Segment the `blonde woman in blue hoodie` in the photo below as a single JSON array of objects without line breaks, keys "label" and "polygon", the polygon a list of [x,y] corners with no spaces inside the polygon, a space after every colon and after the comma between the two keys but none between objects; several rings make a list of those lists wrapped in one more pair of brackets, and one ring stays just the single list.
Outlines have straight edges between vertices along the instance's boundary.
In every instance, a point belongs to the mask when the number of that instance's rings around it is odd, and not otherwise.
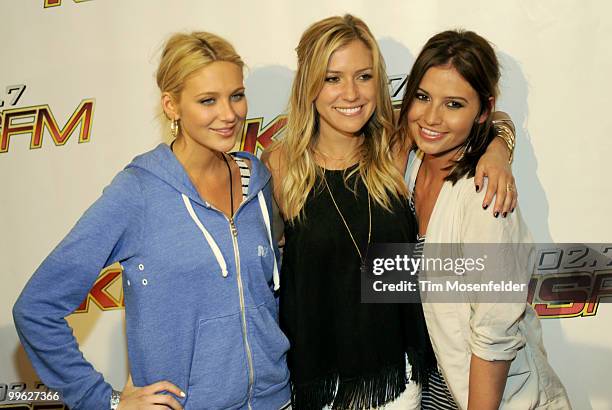
[{"label": "blonde woman in blue hoodie", "polygon": [[[175,138],[170,146],[164,144],[134,159],[112,182],[35,272],[13,308],[13,314],[20,339],[43,383],[60,392],[71,410],[150,408],[195,409],[214,408],[251,409],[280,409],[290,401],[289,375],[285,359],[289,344],[278,326],[277,304],[273,292],[278,285],[277,251],[272,240],[270,174],[257,158],[247,153],[228,154],[247,114],[242,61],[229,42],[208,32],[173,35],[165,45],[157,75],[163,109]],[[134,386],[117,393],[83,357],[65,317],[72,313],[86,296],[102,268],[116,262],[122,265],[130,372]]]}]

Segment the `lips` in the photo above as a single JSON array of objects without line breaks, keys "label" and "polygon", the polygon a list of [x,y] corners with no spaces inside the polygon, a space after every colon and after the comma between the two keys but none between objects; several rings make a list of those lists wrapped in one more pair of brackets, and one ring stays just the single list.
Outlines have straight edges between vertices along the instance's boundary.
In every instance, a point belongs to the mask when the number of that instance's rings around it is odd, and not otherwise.
[{"label": "lips", "polygon": [[235,127],[236,126],[231,126],[233,127],[217,128],[211,128],[212,131],[224,137],[229,137],[234,135]]},{"label": "lips", "polygon": [[341,114],[345,116],[354,116],[358,115],[362,112],[363,108],[363,104],[359,106],[353,107],[334,107],[335,110]]},{"label": "lips", "polygon": [[441,139],[442,138],[448,133],[446,132],[442,132],[423,127],[419,126],[419,128],[420,134],[423,139],[432,141]]}]

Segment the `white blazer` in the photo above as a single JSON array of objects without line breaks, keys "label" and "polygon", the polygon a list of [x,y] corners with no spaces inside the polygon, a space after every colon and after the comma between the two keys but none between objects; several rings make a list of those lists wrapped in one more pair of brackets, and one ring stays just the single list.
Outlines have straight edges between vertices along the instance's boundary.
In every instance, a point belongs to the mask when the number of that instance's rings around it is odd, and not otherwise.
[{"label": "white blazer", "polygon": [[[500,360],[512,360],[500,408],[521,410],[532,409],[571,409],[565,389],[548,363],[542,340],[540,323],[533,309],[526,303],[422,303],[431,341],[441,370],[451,392],[460,408],[465,410],[468,404],[470,359],[472,354],[489,361]],[[532,243],[531,236],[517,208],[505,218],[494,218],[490,210],[482,210],[482,204],[486,188],[476,194],[473,178],[463,178],[453,185],[448,181],[443,184],[430,219],[426,233],[424,256],[428,258],[428,244],[503,243]],[[408,171],[408,187],[413,192],[423,153],[418,152]],[[523,280],[527,283],[531,274],[531,269]],[[506,259],[503,263],[514,263]]]}]

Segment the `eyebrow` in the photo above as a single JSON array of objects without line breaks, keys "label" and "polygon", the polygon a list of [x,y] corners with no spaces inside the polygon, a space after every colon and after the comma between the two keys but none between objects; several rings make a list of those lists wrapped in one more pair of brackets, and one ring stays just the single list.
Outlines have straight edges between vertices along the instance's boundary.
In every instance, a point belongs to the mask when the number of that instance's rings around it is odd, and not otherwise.
[{"label": "eyebrow", "polygon": [[[210,91],[206,91],[196,95],[195,98],[201,98],[207,96],[209,96],[214,97],[219,95],[219,93],[218,92]],[[236,89],[230,94],[234,94],[238,92],[244,92],[246,88],[244,87],[240,87]]]},{"label": "eyebrow", "polygon": [[[469,103],[467,99],[463,97],[457,96],[447,96],[444,98],[449,99],[463,100],[467,105]],[[416,90],[419,91],[420,91],[428,95],[430,95],[430,93],[420,87]]]},{"label": "eyebrow", "polygon": [[[355,71],[355,73],[359,73],[370,70],[374,70],[373,69],[372,67],[367,67]],[[339,74],[343,73],[343,71],[331,70],[327,70],[327,73],[335,74]]]}]

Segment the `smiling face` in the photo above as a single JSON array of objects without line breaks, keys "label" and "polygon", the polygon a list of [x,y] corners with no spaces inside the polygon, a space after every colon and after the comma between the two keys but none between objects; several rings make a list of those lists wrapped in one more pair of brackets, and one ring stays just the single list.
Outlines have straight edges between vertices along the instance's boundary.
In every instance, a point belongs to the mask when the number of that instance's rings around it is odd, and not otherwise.
[{"label": "smiling face", "polygon": [[187,146],[201,147],[214,151],[225,152],[230,150],[234,145],[247,113],[247,104],[244,92],[242,69],[237,64],[223,61],[215,61],[194,72],[185,81],[184,86],[177,101],[166,92],[162,97],[162,104],[167,115],[172,119],[180,119],[180,132],[178,138],[182,138]]},{"label": "smiling face", "polygon": [[450,65],[432,67],[427,70],[421,81],[417,92],[408,113],[408,128],[418,147],[426,154],[438,157],[448,157],[449,160],[454,158],[461,146],[467,139],[474,124],[483,122],[487,119],[488,109],[480,114],[481,107],[478,94],[464,78]]},{"label": "smiling face", "polygon": [[376,82],[373,76],[373,62],[372,53],[361,40],[354,40],[346,45],[337,49],[331,56],[329,60],[324,84],[315,101],[315,106],[319,115],[320,123],[319,131],[321,136],[336,134],[347,136],[353,136],[359,132],[371,117],[376,107]]}]

